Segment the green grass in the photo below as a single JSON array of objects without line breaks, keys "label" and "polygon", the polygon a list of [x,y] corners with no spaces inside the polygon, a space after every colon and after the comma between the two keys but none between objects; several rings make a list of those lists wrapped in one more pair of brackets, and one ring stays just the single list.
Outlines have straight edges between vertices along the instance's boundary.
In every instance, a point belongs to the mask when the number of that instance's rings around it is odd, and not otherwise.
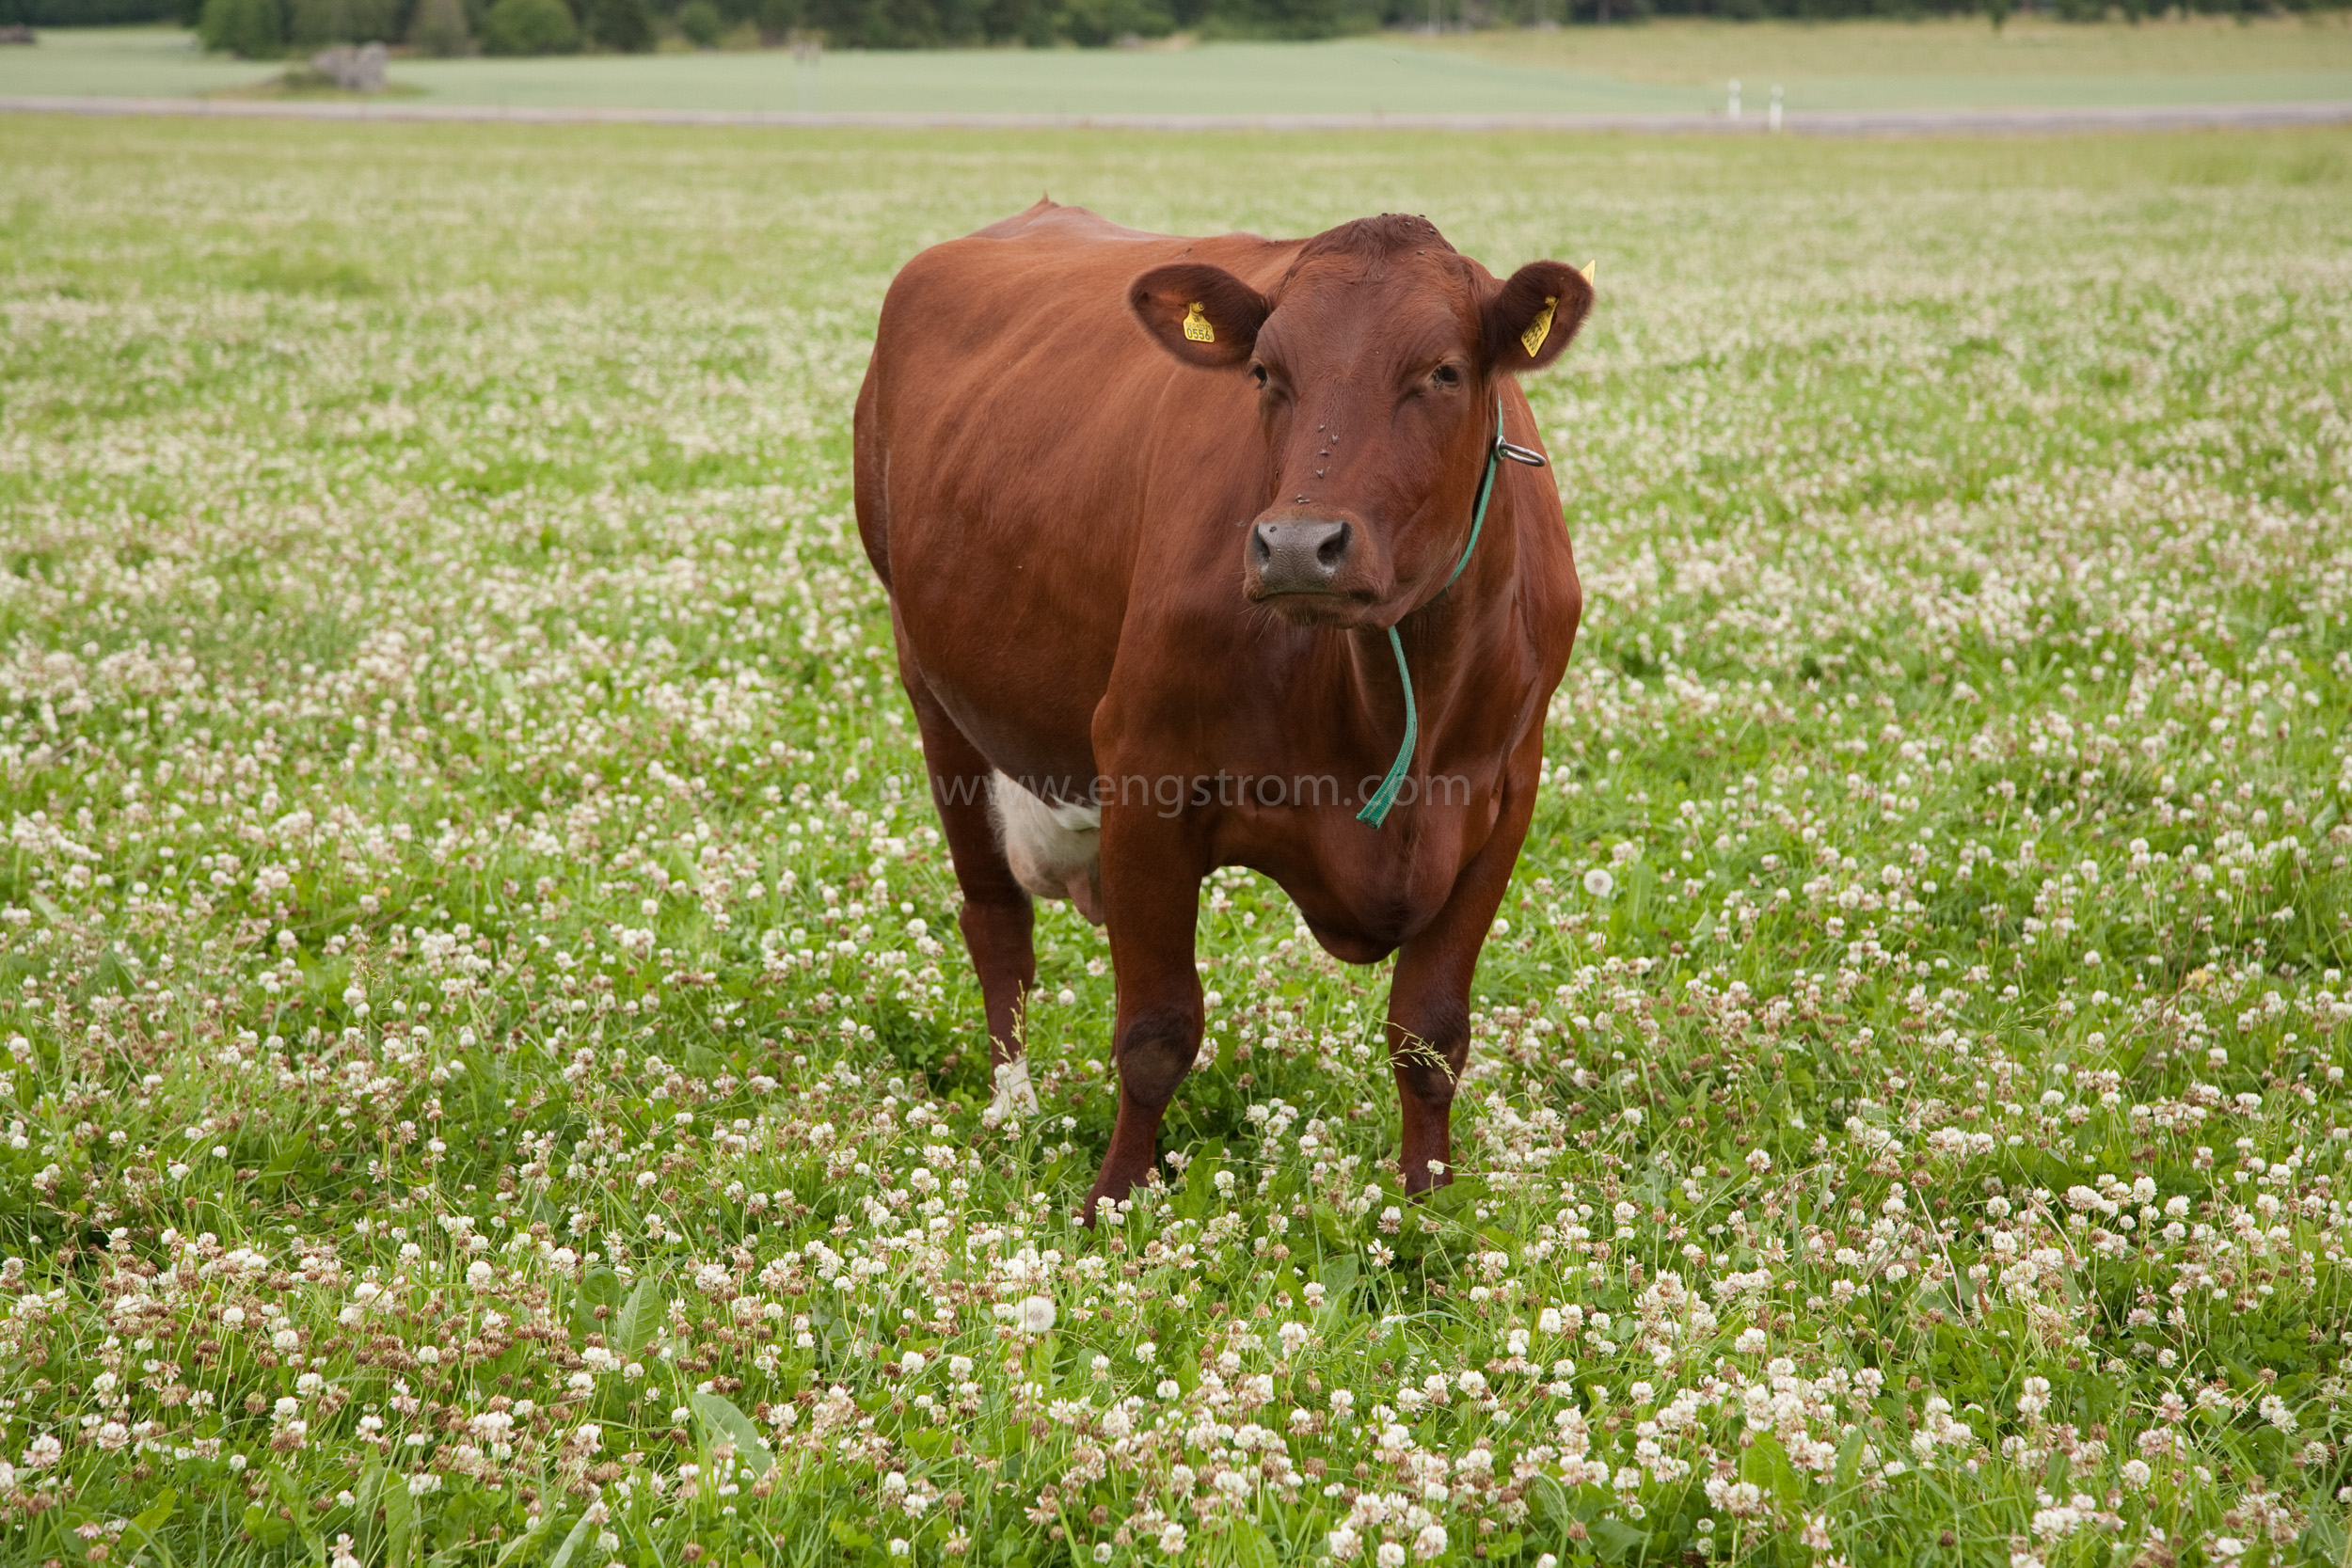
[{"label": "green grass", "polygon": [[[1558,138],[774,135],[10,119],[0,161],[0,1561],[183,1564],[1189,1563],[1442,1562],[2263,1563],[2344,1557],[2347,949],[2352,950],[2351,165],[2328,134],[1791,146]],[[1171,1114],[1162,1182],[1101,1235],[1071,1223],[1109,1131],[1107,949],[1064,905],[1041,912],[1036,1120],[990,1124],[980,1019],[877,593],[848,522],[847,417],[882,287],[914,249],[1024,205],[1041,188],[1150,228],[1300,232],[1384,207],[1422,211],[1486,261],[1600,258],[1600,309],[1564,369],[1532,385],[1591,594],[1587,626],[1549,725],[1546,799],[1480,976],[1454,1186],[1423,1205],[1395,1192],[1393,1095],[1375,1053],[1384,977],[1324,959],[1262,879],[1222,874],[1203,895],[1213,1043]]]},{"label": "green grass", "polygon": [[[2123,106],[2352,99],[2352,29],[2340,12],[2242,26],[2205,19],[2127,27],[2017,24],[1996,36],[1979,21],[1821,25],[1664,24],[1621,28],[1486,32],[1431,40],[1397,35],[1315,44],[1212,44],[1136,51],[1020,50],[885,53],[833,52],[810,69],[784,52],[395,62],[392,78],[426,103],[539,107],[1062,114],[1654,113],[1721,110],[1726,78],[1742,77],[1753,110],[1781,83],[1791,109]],[[272,68],[196,53],[188,35],[158,28],[44,33],[38,49],[0,51],[0,93],[175,97],[229,91],[274,74]]]}]

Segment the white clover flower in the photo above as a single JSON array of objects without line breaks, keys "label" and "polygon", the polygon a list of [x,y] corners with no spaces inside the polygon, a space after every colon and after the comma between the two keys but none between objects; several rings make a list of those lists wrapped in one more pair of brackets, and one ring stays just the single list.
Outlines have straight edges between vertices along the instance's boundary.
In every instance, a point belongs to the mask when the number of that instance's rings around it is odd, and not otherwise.
[{"label": "white clover flower", "polygon": [[1375,1560],[1379,1568],[1403,1568],[1406,1560],[1406,1550],[1401,1544],[1394,1542],[1384,1542],[1375,1551]]},{"label": "white clover flower", "polygon": [[1171,1521],[1164,1526],[1159,1534],[1158,1546],[1165,1555],[1173,1556],[1181,1555],[1186,1546],[1187,1535],[1185,1528],[1182,1524]]}]

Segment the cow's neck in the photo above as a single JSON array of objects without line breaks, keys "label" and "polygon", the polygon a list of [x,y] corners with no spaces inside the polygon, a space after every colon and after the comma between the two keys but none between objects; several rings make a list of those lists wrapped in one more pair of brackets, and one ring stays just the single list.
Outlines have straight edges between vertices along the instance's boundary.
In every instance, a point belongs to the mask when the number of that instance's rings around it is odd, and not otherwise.
[{"label": "cow's neck", "polygon": [[[1500,474],[1481,537],[1459,578],[1446,590],[1406,617],[1397,627],[1410,673],[1418,710],[1419,739],[1414,768],[1419,772],[1426,759],[1456,751],[1463,741],[1482,751],[1488,737],[1460,735],[1465,717],[1490,714],[1494,705],[1466,700],[1465,682],[1492,678],[1497,668],[1486,650],[1511,626],[1518,576],[1518,522]],[[1364,716],[1371,752],[1380,757],[1378,772],[1391,761],[1401,736],[1399,677],[1395,658],[1385,633],[1370,630],[1350,635],[1350,669],[1357,710]]]}]

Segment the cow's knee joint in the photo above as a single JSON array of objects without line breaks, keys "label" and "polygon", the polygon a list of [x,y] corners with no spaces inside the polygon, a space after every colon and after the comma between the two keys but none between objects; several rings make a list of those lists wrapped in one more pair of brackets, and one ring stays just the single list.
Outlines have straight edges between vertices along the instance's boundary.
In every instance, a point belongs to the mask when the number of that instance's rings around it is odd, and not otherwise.
[{"label": "cow's knee joint", "polygon": [[1423,1020],[1421,1033],[1400,1026],[1391,1032],[1391,1063],[1401,1090],[1433,1110],[1449,1107],[1456,1095],[1458,1076],[1467,1057],[1468,1024],[1466,1012],[1452,1019]]},{"label": "cow's knee joint", "polygon": [[1142,1104],[1162,1108],[1169,1102],[1198,1054],[1200,1022],[1197,1015],[1165,1008],[1137,1015],[1120,1032],[1114,1051],[1123,1091]]}]

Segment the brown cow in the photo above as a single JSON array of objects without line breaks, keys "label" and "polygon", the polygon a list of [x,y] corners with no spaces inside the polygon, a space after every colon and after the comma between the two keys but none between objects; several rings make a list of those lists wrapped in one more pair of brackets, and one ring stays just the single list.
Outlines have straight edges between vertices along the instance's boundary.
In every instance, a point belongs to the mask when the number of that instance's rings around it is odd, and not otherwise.
[{"label": "brown cow", "polygon": [[[1368,217],[1305,240],[1164,237],[1118,228],[1086,210],[1046,203],[916,256],[889,288],[855,418],[855,499],[864,545],[889,594],[900,663],[964,901],[960,919],[981,984],[1002,1101],[1028,1098],[1020,1031],[1035,971],[1030,895],[1069,897],[1107,927],[1117,978],[1118,1120],[1085,1217],[1149,1174],[1160,1121],[1200,1046],[1204,1011],[1194,947],[1200,881],[1218,865],[1249,865],[1281,885],[1325,949],[1354,964],[1396,955],[1387,1032],[1403,1109],[1402,1175],[1413,1192],[1446,1180],[1449,1107],[1468,1052],[1468,987],[1530,822],[1542,770],[1542,724],[1579,626],[1581,587],[1529,406],[1512,377],[1557,358],[1591,308],[1588,278],[1560,262],[1535,261],[1501,282],[1417,217]],[[1402,788],[1385,819],[1372,799],[1395,758]]]}]

